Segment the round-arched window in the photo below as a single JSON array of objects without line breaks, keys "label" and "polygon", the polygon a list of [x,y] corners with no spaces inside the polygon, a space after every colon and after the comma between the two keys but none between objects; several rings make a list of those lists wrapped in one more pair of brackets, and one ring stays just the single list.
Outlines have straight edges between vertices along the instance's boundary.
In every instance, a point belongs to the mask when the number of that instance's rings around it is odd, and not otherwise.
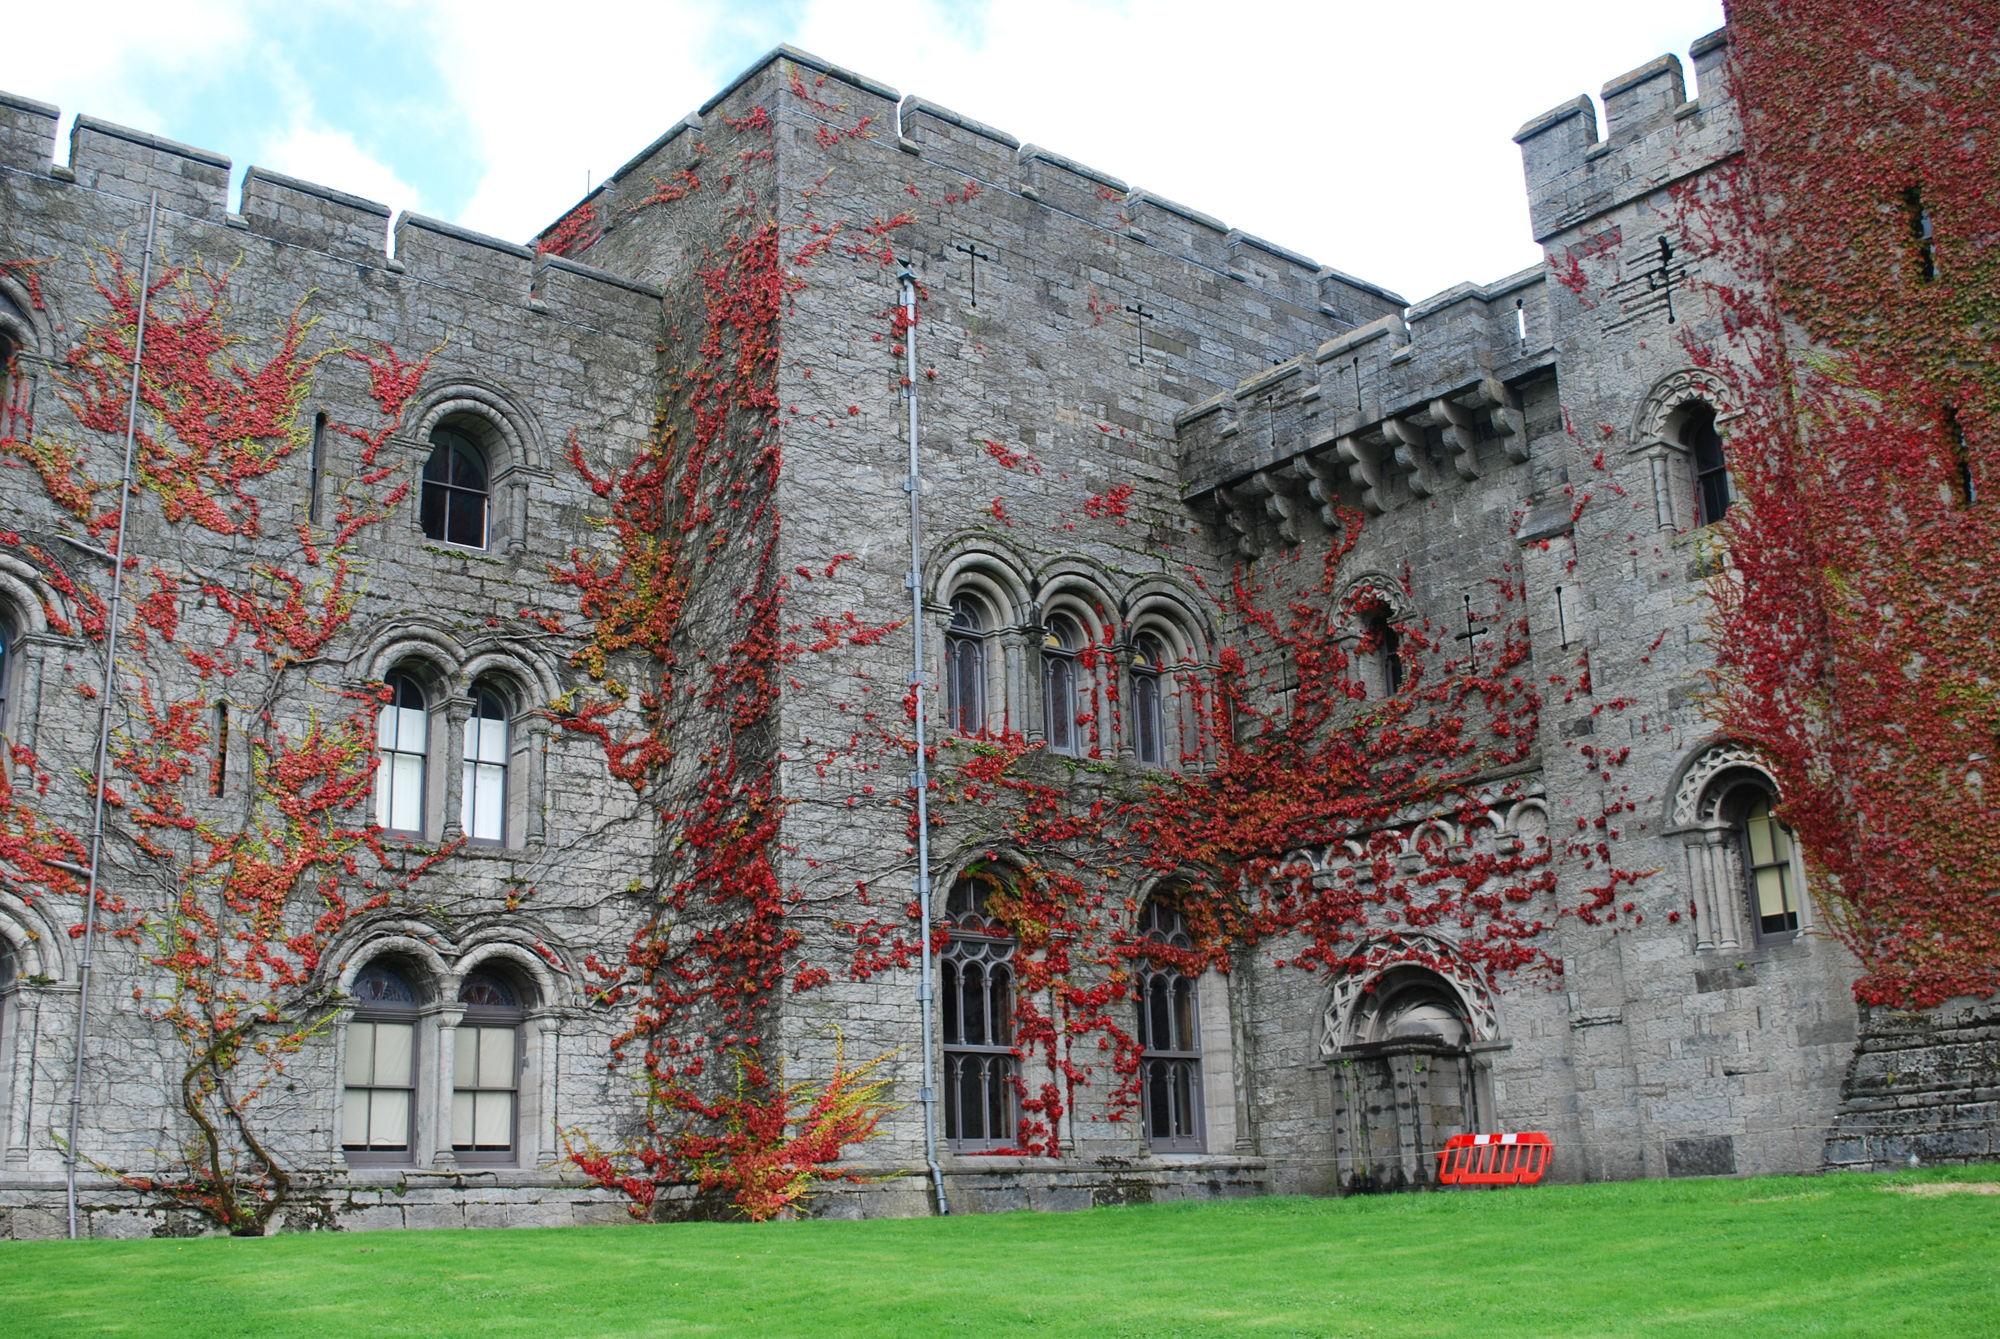
[{"label": "round-arched window", "polygon": [[394,671],[385,680],[391,699],[378,711],[378,750],[380,757],[376,779],[376,823],[391,832],[422,837],[424,824],[428,713],[424,692],[411,675]]},{"label": "round-arched window", "polygon": [[431,433],[433,449],[423,471],[420,516],[424,533],[431,539],[471,548],[485,548],[487,540],[488,468],[485,452],[467,433],[441,425]]},{"label": "round-arched window", "polygon": [[510,703],[502,687],[490,681],[483,681],[473,687],[473,707],[465,727],[462,785],[461,826],[469,839],[475,843],[500,845],[506,842],[506,826]]},{"label": "round-arched window", "polygon": [[1681,445],[1687,449],[1693,462],[1696,502],[1696,526],[1706,526],[1722,519],[1731,507],[1732,493],[1723,443],[1716,425],[1716,411],[1711,405],[1697,401],[1688,406],[1678,434]]},{"label": "round-arched window", "polygon": [[1077,655],[1084,643],[1080,628],[1070,616],[1059,614],[1050,618],[1046,626],[1042,656],[1045,738],[1051,752],[1073,756],[1082,754],[1078,702],[1079,683]]},{"label": "round-arched window", "polygon": [[961,735],[979,735],[986,726],[985,685],[986,674],[984,634],[987,621],[978,601],[962,594],[952,601],[952,620],[945,639],[945,664],[947,729]]},{"label": "round-arched window", "polygon": [[1013,1053],[1014,936],[989,908],[989,899],[999,886],[991,874],[962,874],[953,886],[946,905],[948,943],[941,957],[944,1070],[943,1100],[947,1140],[955,1151],[980,1151],[1013,1146],[1019,1061]]},{"label": "round-arched window", "polygon": [[1800,928],[1799,906],[1792,834],[1772,813],[1773,795],[1764,786],[1752,784],[1739,787],[1726,801],[1723,812],[1730,818],[1740,852],[1756,940],[1766,943],[1789,942]]},{"label": "round-arched window", "polygon": [[1195,979],[1182,969],[1195,946],[1180,914],[1169,900],[1155,895],[1142,910],[1138,925],[1139,950],[1135,963],[1135,983],[1139,997],[1137,1037],[1142,1049],[1142,1097],[1149,1143],[1154,1150],[1184,1152],[1203,1150],[1200,1022]]},{"label": "round-arched window", "polygon": [[1165,718],[1162,687],[1162,672],[1165,662],[1165,654],[1159,638],[1143,632],[1134,640],[1132,656],[1133,699],[1132,703],[1134,751],[1141,764],[1161,766],[1167,762]]},{"label": "round-arched window", "polygon": [[459,1002],[466,1007],[454,1034],[452,1145],[460,1161],[510,1162],[516,1159],[523,1020],[522,993],[510,980],[494,972],[476,971],[467,975],[459,991]]},{"label": "round-arched window", "polygon": [[417,992],[409,977],[391,965],[373,962],[358,973],[352,985],[353,1015],[347,1026],[342,1111],[342,1147],[351,1163],[403,1163],[409,1161],[414,1131]]}]

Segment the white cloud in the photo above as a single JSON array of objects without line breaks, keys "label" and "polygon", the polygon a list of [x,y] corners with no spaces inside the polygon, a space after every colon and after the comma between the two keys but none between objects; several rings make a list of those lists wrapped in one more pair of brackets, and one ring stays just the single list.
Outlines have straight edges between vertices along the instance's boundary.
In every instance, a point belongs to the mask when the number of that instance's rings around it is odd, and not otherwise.
[{"label": "white cloud", "polygon": [[424,211],[419,189],[401,180],[394,171],[360,148],[349,133],[308,124],[303,117],[289,124],[281,135],[269,139],[255,157],[257,164],[281,173],[375,200],[398,210]]}]

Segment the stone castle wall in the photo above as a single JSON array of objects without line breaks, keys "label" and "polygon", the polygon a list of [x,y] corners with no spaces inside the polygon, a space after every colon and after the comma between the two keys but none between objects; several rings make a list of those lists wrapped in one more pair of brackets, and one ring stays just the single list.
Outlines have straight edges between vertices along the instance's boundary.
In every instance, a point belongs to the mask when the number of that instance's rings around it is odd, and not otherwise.
[{"label": "stone castle wall", "polygon": [[[607,1057],[620,1017],[593,1002],[584,957],[620,958],[677,872],[678,848],[594,748],[537,717],[578,675],[521,610],[576,611],[545,573],[573,549],[606,554],[605,505],[566,463],[571,438],[600,473],[663,429],[694,432],[673,390],[704,330],[703,271],[752,216],[777,222],[795,287],[779,319],[782,470],[768,499],[784,636],[850,615],[870,629],[908,620],[910,564],[896,259],[924,286],[919,383],[926,676],[934,689],[953,596],[972,590],[988,605],[989,723],[1041,743],[1039,649],[1048,618],[1065,611],[1115,653],[1087,687],[1098,707],[1084,757],[1027,756],[1023,773],[1081,805],[1135,795],[1146,777],[1117,707],[1133,635],[1152,628],[1207,665],[1234,636],[1203,588],[1322,559],[1335,505],[1367,517],[1341,579],[1391,596],[1395,614],[1452,634],[1502,586],[1523,586],[1536,680],[1550,685],[1534,754],[1492,786],[1491,843],[1545,839],[1629,803],[1605,837],[1610,861],[1647,872],[1615,928],[1562,919],[1549,931],[1560,979],[1463,987],[1476,1037],[1462,1056],[1370,1050],[1346,1034],[1359,984],[1274,965],[1298,946],[1269,942],[1201,981],[1207,1151],[1161,1155],[1090,1086],[1058,1132],[1063,1158],[944,1157],[953,1209],[1058,1208],[1169,1197],[1423,1185],[1444,1127],[1548,1130],[1560,1179],[1807,1170],[1880,1158],[1876,1125],[1827,1144],[1846,1079],[1851,1109],[1896,1048],[1857,1038],[1851,960],[1824,936],[1760,944],[1726,889],[1705,797],[1742,766],[1701,717],[1705,576],[1720,559],[1693,520],[1693,482],[1674,417],[1716,387],[1688,365],[1679,334],[1717,335],[1682,262],[1649,281],[1678,187],[1730,164],[1739,146],[1722,33],[1696,44],[1697,102],[1670,56],[1605,85],[1606,141],[1585,98],[1522,127],[1530,219],[1549,266],[1407,304],[1401,297],[950,111],[793,51],[773,53],[579,203],[565,259],[405,215],[388,258],[386,208],[253,168],[230,212],[225,159],[80,117],[67,168],[52,165],[54,108],[0,97],[1,257],[48,257],[25,374],[45,378],[93,301],[87,264],[118,239],[134,255],[148,191],[161,190],[167,257],[243,255],[231,288],[245,327],[270,329],[304,299],[326,342],[438,352],[391,449],[414,472],[442,414],[479,416],[496,451],[495,541],[478,554],[426,542],[411,513],[371,556],[369,583],[340,672],[352,684],[421,662],[457,711],[479,665],[519,675],[524,810],[510,846],[455,857],[450,920],[407,908],[354,925],[341,943],[348,971],[387,946],[430,970],[429,1054],[446,1054],[460,974],[497,954],[534,980],[519,1167],[460,1169],[429,1116],[409,1169],[347,1169],[337,1148],[339,1029],[293,1068],[294,1103],[273,1117],[288,1154],[330,1188],[315,1213],[347,1227],[605,1221],[624,1211],[562,1163],[561,1130],[616,1145],[644,1118],[637,1075]],[[689,793],[709,748],[737,743],[786,798],[776,869],[804,962],[846,961],[857,882],[894,922],[915,878],[900,729],[912,650],[907,622],[873,641],[786,664],[769,726],[738,740],[703,710],[677,710],[675,793]],[[0,1197],[13,1236],[57,1231],[76,955],[48,908],[0,894],[0,922],[27,967],[0,1017],[0,1072],[12,1074]],[[790,1078],[824,1076],[837,1044],[853,1059],[886,1053],[899,1110],[855,1164],[875,1179],[821,1202],[828,1214],[925,1213],[915,970],[888,968],[782,996],[773,1022]],[[103,1165],[143,1171],[172,1137],[162,1095],[172,1050],[142,1001],[153,981],[128,948],[108,946],[98,968],[85,1147]],[[9,727],[55,758],[95,726],[73,683],[101,673],[83,642],[36,633],[23,655],[37,686]],[[675,655],[690,666],[735,638],[762,550],[719,547],[696,573]],[[940,802],[931,852],[939,896],[966,863],[1008,854],[1004,813]],[[180,1224],[96,1177],[91,1231],[122,1235]],[[328,357],[305,410],[359,422],[369,406],[357,366]],[[0,524],[30,536],[61,529],[37,494],[17,486],[0,499]],[[272,528],[304,522],[302,464],[262,485]],[[1933,1069],[1978,1040],[1954,1022],[1929,1051]],[[151,501],[143,501],[134,546],[167,542]],[[724,473],[757,487],[747,441]],[[1982,1107],[1908,1118],[1979,1126]],[[451,1079],[432,1061],[421,1081],[448,1103]],[[435,799],[441,836],[458,802],[448,784]],[[770,115],[769,140],[741,128],[756,106]],[[963,741],[942,747],[939,771],[971,754]],[[711,187],[673,195],[689,169]],[[1558,902],[1591,877],[1571,867]]]}]

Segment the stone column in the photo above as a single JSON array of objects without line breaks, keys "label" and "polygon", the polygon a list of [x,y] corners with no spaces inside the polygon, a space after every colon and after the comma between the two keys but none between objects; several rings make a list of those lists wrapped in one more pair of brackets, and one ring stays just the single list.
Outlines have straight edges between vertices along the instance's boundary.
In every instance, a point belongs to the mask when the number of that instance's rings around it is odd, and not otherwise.
[{"label": "stone column", "polygon": [[9,1065],[7,1071],[10,1075],[5,1164],[9,1169],[25,1169],[29,1160],[31,1131],[34,1123],[33,1094],[39,1047],[39,1019],[43,991],[21,985],[6,1006],[6,1023],[9,1034]]},{"label": "stone column", "polygon": [[464,783],[463,770],[466,726],[470,718],[473,704],[470,698],[452,697],[446,701],[444,713],[446,733],[443,752],[445,771],[444,785],[445,809],[440,830],[440,844],[448,844],[459,840],[465,836],[462,820]]},{"label": "stone column", "polygon": [[1672,530],[1676,528],[1675,513],[1673,503],[1672,469],[1668,450],[1664,444],[1655,444],[1648,453],[1654,493],[1657,529]]},{"label": "stone column", "polygon": [[1698,951],[1716,948],[1721,928],[1710,884],[1707,848],[1703,835],[1696,833],[1683,842],[1691,896],[1696,916],[1696,947]]},{"label": "stone column", "polygon": [[1717,827],[1705,832],[1711,895],[1718,923],[1717,948],[1734,949],[1742,946],[1741,913],[1727,839],[1729,834],[1727,829]]},{"label": "stone column", "polygon": [[546,783],[547,753],[554,727],[545,718],[538,715],[529,719],[527,729],[529,744],[526,760],[526,791],[524,811],[523,841],[530,846],[541,845],[545,840],[545,818],[547,807]]},{"label": "stone column", "polygon": [[455,1085],[456,1030],[465,1010],[455,1002],[438,1009],[435,1016],[436,1064],[433,1087],[434,1134],[431,1170],[449,1173],[458,1171],[452,1139],[452,1114]]}]

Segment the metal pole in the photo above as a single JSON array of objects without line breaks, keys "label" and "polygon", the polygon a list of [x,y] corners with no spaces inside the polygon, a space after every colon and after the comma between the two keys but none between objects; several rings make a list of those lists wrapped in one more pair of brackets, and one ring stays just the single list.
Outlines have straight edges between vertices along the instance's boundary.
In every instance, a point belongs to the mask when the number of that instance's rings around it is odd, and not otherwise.
[{"label": "metal pole", "polygon": [[157,217],[157,193],[150,195],[121,484],[112,587],[105,627],[105,661],[96,747],[94,812],[90,859],[86,875],[85,921],[80,962],[73,1085],[70,1103],[66,1173],[68,1238],[78,1237],[77,1169],[80,1116],[83,1088],[88,1002],[94,940],[95,904],[104,833],[106,779],[111,708],[116,669],[116,646],[126,551],[125,534],[130,498],[140,378],[150,286],[150,271]]},{"label": "metal pole", "polygon": [[923,566],[918,439],[917,361],[914,332],[917,317],[915,276],[905,261],[899,270],[905,326],[906,372],[904,390],[908,415],[909,469],[903,486],[910,496],[910,531],[911,565],[906,580],[912,598],[913,658],[909,681],[914,693],[916,753],[912,783],[916,797],[918,870],[916,884],[921,920],[921,979],[918,997],[921,1017],[922,1075],[919,1097],[924,1109],[925,1152],[940,1215],[949,1213],[936,1146],[936,1096],[932,1027],[933,979],[931,936],[931,884],[929,864],[923,623]]}]

